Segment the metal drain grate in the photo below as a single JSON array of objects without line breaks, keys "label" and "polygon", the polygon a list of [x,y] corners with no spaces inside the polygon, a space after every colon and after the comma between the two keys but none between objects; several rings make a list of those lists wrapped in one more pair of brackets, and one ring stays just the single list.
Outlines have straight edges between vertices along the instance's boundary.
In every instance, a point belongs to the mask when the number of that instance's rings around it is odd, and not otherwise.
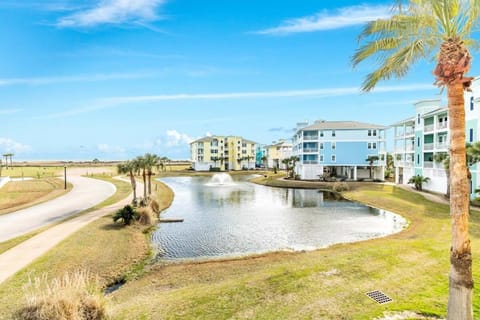
[{"label": "metal drain grate", "polygon": [[382,292],[378,290],[374,290],[376,291],[367,292],[366,295],[375,301],[380,304],[384,304],[393,301],[393,300]]}]

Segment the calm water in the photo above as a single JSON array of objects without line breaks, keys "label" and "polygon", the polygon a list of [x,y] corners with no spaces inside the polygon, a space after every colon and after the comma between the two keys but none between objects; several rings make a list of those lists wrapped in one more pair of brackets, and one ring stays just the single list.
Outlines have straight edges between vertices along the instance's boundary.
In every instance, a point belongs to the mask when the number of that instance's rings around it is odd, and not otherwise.
[{"label": "calm water", "polygon": [[165,218],[185,218],[183,223],[161,224],[151,238],[159,250],[158,258],[166,259],[205,258],[209,257],[230,256],[281,250],[309,250],[342,242],[349,242],[384,236],[401,230],[405,224],[405,220],[399,216],[383,210],[376,209],[354,202],[332,199],[329,194],[313,190],[303,190],[272,188],[246,182],[247,177],[235,178],[235,182],[222,185],[211,182],[209,177],[178,177],[160,179],[174,190],[175,196],[172,206],[161,215]]}]

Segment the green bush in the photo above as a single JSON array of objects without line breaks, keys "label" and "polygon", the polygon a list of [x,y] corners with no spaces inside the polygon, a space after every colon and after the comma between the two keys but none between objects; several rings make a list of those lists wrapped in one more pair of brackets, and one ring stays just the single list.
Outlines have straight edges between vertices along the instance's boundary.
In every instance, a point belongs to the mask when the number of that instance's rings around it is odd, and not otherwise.
[{"label": "green bush", "polygon": [[113,221],[115,224],[118,220],[122,220],[125,225],[129,225],[136,219],[137,213],[136,215],[136,210],[131,205],[127,205],[124,207],[116,211],[113,217]]}]

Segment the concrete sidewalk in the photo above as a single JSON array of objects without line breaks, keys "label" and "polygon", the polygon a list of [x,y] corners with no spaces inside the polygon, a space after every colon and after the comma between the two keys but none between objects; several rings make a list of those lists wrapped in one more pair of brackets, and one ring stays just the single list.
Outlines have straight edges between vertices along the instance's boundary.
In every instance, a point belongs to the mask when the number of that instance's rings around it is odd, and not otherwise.
[{"label": "concrete sidewalk", "polygon": [[[91,222],[105,215],[121,208],[132,201],[133,196],[131,193],[128,197],[112,205],[80,216],[55,226],[31,238],[12,248],[0,255],[0,284],[13,275],[22,269],[54,247],[60,242],[78,230],[82,228]],[[137,184],[137,191],[143,187],[143,184]]]}]

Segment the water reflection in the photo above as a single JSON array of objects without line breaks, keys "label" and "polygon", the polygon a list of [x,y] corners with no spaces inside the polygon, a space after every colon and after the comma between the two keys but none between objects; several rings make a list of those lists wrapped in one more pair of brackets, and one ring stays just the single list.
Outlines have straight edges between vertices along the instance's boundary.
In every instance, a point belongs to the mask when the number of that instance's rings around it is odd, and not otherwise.
[{"label": "water reflection", "polygon": [[245,182],[245,177],[235,178],[235,183],[216,187],[208,186],[209,179],[201,177],[162,178],[173,190],[176,196],[172,205],[162,216],[167,217],[184,218],[185,222],[177,224],[161,224],[151,239],[160,249],[159,258],[171,259],[236,255],[286,249],[296,250],[317,248],[340,242],[348,242],[386,235],[401,230],[405,223],[404,219],[391,213],[344,200],[335,200],[330,193],[313,190],[270,188]]}]

